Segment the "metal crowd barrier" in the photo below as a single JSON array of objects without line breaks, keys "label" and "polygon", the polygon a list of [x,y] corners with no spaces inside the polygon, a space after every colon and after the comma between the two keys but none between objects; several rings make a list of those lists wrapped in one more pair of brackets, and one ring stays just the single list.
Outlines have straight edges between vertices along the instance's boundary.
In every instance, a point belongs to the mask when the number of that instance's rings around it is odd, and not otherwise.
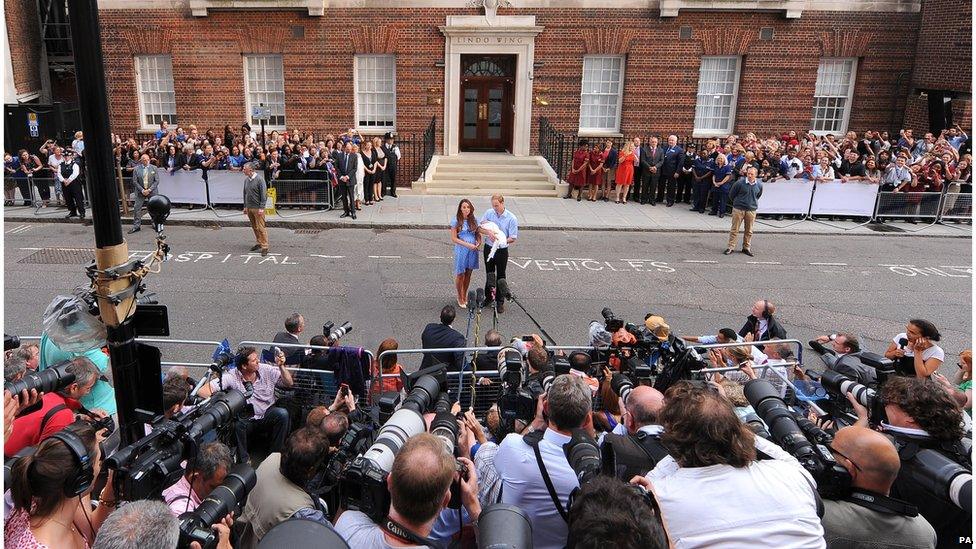
[{"label": "metal crowd barrier", "polygon": [[[946,220],[955,221],[972,222],[972,201],[973,197],[972,193],[957,193],[949,192],[944,195],[942,204],[940,210],[938,222],[941,223]],[[950,227],[961,228],[954,225],[945,225]]]},{"label": "metal crowd barrier", "polygon": [[[334,208],[334,200],[333,189],[330,179],[278,179],[273,181],[272,185],[276,190],[276,198],[275,203],[277,216],[284,218],[292,218],[317,213],[323,210],[330,210]],[[281,207],[296,208],[309,208],[310,210],[283,216]],[[308,175],[315,175],[312,171]]]},{"label": "metal crowd barrier", "polygon": [[938,221],[941,210],[941,206],[943,195],[939,192],[879,192],[874,215],[874,219],[891,218],[906,218],[922,220],[928,219],[932,221],[924,226],[908,232],[916,232],[935,225]]}]

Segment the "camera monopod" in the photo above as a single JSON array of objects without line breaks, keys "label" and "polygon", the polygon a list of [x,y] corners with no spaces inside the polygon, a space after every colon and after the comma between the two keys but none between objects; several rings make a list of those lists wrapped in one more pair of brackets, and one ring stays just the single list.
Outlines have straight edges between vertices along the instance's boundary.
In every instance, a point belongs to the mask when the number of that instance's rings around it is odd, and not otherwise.
[{"label": "camera monopod", "polygon": [[515,303],[526,315],[538,329],[540,334],[548,340],[553,346],[558,345],[555,341],[540,324],[517,299],[515,295],[511,293],[509,286],[506,279],[499,279],[498,281],[497,290],[502,299],[507,299]]}]

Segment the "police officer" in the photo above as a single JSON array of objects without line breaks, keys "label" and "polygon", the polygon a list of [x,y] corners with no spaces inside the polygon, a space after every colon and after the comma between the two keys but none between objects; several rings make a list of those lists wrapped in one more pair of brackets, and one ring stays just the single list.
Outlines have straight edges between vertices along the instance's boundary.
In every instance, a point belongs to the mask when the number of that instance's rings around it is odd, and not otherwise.
[{"label": "police officer", "polygon": [[78,217],[83,221],[85,217],[83,186],[83,180],[81,177],[81,169],[74,152],[70,149],[66,149],[64,159],[58,167],[56,173],[56,177],[61,184],[62,190],[69,212],[66,218]]}]

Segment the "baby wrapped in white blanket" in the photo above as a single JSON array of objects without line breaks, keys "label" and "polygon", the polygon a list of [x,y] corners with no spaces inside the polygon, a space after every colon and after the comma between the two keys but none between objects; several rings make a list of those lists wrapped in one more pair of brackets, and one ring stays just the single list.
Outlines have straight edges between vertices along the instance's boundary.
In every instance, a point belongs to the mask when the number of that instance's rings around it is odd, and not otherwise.
[{"label": "baby wrapped in white blanket", "polygon": [[507,245],[507,235],[500,229],[496,223],[489,221],[485,221],[478,226],[483,230],[491,234],[492,241],[493,241],[490,252],[487,258],[488,261],[492,260],[497,250],[502,247]]}]

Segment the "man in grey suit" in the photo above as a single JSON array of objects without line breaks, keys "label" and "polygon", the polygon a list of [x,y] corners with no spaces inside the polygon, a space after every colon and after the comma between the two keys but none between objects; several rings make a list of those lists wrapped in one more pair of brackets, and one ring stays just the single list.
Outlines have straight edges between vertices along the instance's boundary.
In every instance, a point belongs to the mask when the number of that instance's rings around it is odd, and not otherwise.
[{"label": "man in grey suit", "polygon": [[133,227],[127,232],[130,234],[140,231],[143,204],[149,200],[149,198],[157,194],[159,182],[156,166],[150,165],[150,160],[148,155],[144,154],[140,158],[140,163],[134,168],[132,178],[132,189],[134,194]]},{"label": "man in grey suit", "polygon": [[659,145],[658,137],[650,137],[648,145],[644,146],[639,153],[643,176],[641,180],[641,189],[639,195],[639,200],[641,204],[645,204],[649,203],[653,206],[656,205],[655,195],[659,180],[661,167],[664,161],[664,150]]},{"label": "man in grey suit", "polygon": [[243,188],[244,213],[248,218],[256,239],[256,244],[249,250],[253,252],[260,250],[263,257],[268,255],[269,247],[265,218],[265,206],[267,198],[267,185],[263,177],[255,172],[253,164],[248,163],[243,166],[243,173],[245,177]]}]

